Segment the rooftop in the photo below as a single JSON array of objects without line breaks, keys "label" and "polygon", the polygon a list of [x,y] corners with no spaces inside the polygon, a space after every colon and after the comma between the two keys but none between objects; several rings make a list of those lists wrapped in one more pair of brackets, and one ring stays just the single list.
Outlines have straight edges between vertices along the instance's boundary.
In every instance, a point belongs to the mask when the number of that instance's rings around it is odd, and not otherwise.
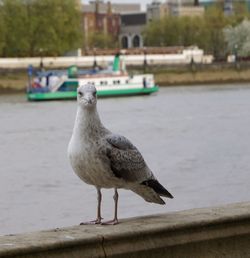
[{"label": "rooftop", "polygon": [[146,13],[142,12],[138,13],[134,13],[126,14],[121,15],[121,22],[123,26],[140,25],[142,25],[146,24]]},{"label": "rooftop", "polygon": [[[131,4],[121,3],[123,4],[115,3],[111,3],[111,9],[113,13],[124,13],[139,12],[141,11],[141,7],[140,4],[134,3],[136,4]],[[82,7],[82,11],[85,12],[95,12],[96,8],[96,3],[93,1],[88,4],[83,4]],[[109,8],[109,3],[105,3],[102,1],[103,2],[99,2],[99,13],[107,13],[107,12]]]}]

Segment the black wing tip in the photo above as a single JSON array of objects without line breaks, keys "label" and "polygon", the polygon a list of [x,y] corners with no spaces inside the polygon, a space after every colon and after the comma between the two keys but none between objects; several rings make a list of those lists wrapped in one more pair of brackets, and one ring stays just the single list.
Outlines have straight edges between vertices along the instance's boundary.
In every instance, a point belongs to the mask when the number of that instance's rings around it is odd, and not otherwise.
[{"label": "black wing tip", "polygon": [[171,193],[170,192],[168,198],[173,199],[174,199],[174,195],[173,197]]},{"label": "black wing tip", "polygon": [[159,201],[160,206],[161,205],[165,205],[166,203],[162,198],[160,203]]},{"label": "black wing tip", "polygon": [[171,193],[160,184],[157,180],[153,179],[148,179],[150,180],[143,181],[141,184],[145,185],[151,188],[157,193],[161,196],[162,196],[172,199],[174,198]]}]

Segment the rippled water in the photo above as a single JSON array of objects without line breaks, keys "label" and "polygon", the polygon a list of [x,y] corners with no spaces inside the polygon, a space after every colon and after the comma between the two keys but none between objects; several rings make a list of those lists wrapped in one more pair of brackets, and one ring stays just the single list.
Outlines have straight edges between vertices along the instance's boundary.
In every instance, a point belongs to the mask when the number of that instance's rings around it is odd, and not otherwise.
[{"label": "rippled water", "polygon": [[[125,135],[137,146],[161,183],[174,195],[175,199],[167,201],[167,205],[163,206],[147,203],[140,197],[129,191],[121,190],[120,195],[119,212],[120,218],[167,212],[198,207],[212,206],[234,202],[250,201],[250,87],[243,85],[225,85],[223,86],[206,86],[162,88],[156,95],[139,97],[100,99],[98,104],[100,116],[107,127],[115,132]],[[0,99],[0,164],[1,168],[0,181],[0,234],[6,234],[23,232],[74,225],[80,222],[95,218],[96,212],[96,193],[94,188],[81,182],[73,172],[67,159],[66,152],[74,121],[76,106],[76,101],[68,101],[28,103],[23,95],[2,95]],[[112,190],[104,190],[103,213],[104,218],[109,219],[113,217],[113,207]]]}]

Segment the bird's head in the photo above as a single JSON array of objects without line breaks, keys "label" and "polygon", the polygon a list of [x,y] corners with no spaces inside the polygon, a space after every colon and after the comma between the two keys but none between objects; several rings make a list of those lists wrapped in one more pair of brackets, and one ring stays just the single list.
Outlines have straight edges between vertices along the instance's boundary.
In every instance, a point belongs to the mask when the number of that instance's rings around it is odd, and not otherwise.
[{"label": "bird's head", "polygon": [[91,84],[85,84],[87,85],[82,85],[78,87],[77,92],[77,100],[80,106],[84,108],[91,108],[96,106],[97,100],[96,91],[97,93],[95,86]]}]

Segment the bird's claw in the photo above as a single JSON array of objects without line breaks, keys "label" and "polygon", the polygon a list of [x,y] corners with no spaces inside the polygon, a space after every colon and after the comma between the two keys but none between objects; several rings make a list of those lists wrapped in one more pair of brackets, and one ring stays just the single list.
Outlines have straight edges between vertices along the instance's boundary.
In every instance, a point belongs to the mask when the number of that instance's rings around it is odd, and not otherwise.
[{"label": "bird's claw", "polygon": [[114,219],[109,221],[103,222],[102,221],[101,225],[117,225],[119,223],[118,220],[119,219]]},{"label": "bird's claw", "polygon": [[97,225],[102,223],[101,220],[103,218],[98,218],[98,219],[86,222],[83,222],[79,224],[81,225]]}]

